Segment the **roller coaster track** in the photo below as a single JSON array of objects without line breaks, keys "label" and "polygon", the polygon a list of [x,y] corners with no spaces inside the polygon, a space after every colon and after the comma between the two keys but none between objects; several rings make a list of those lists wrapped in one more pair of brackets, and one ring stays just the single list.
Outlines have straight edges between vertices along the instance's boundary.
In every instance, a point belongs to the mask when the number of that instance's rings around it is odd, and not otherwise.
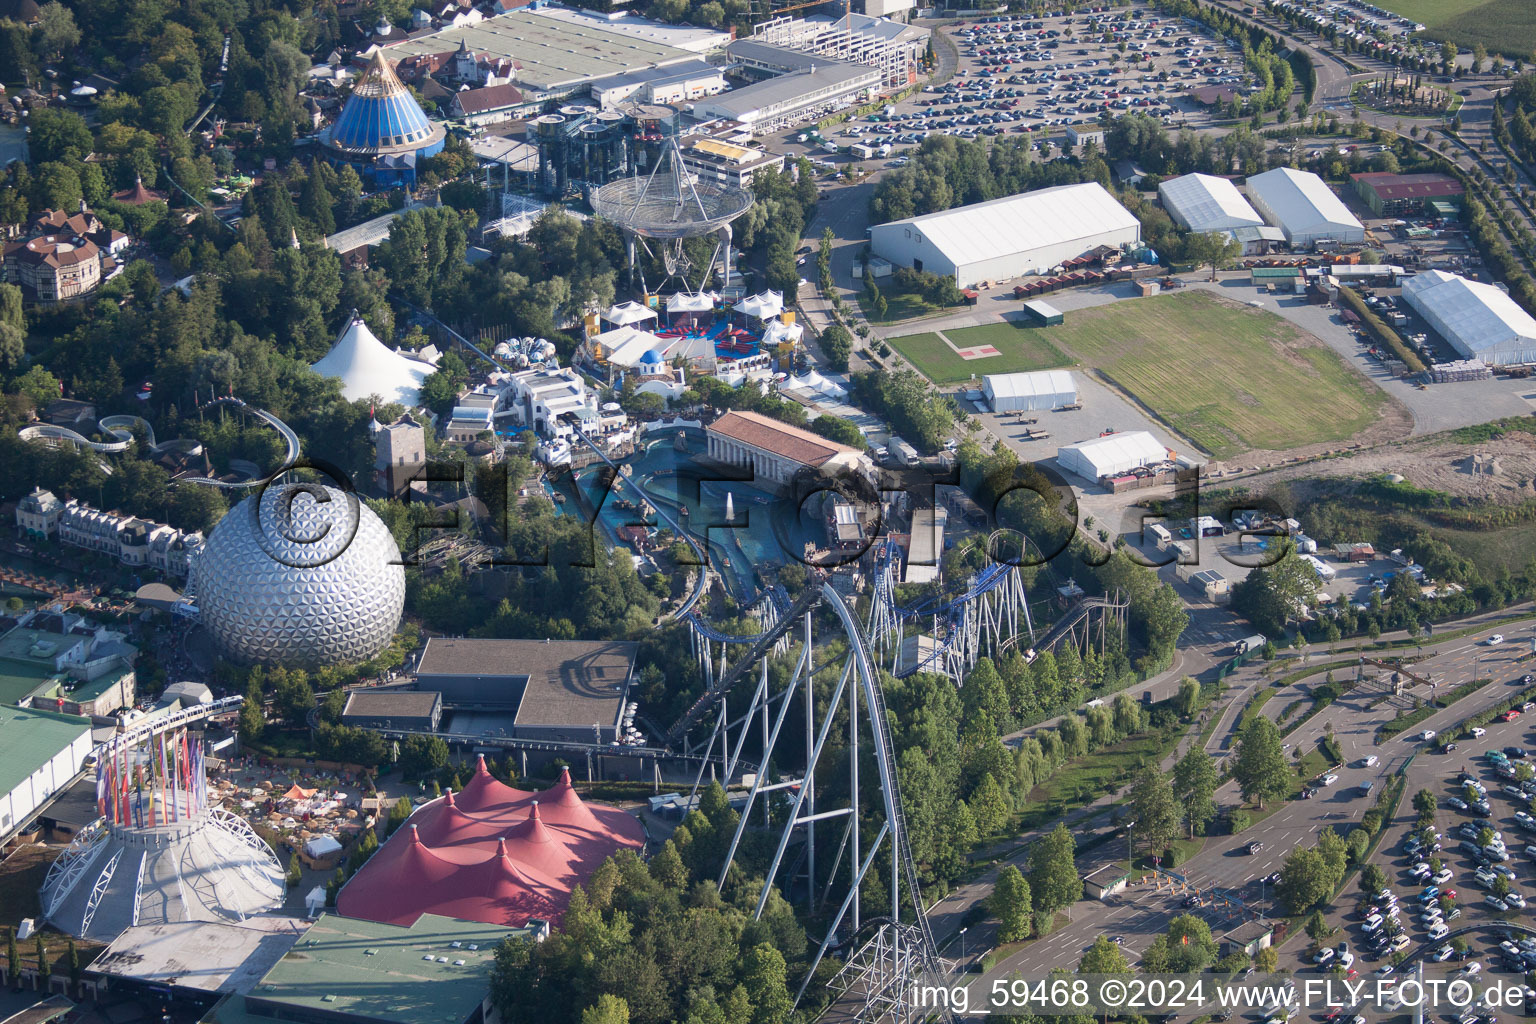
[{"label": "roller coaster track", "polygon": [[[953,596],[933,595],[906,606],[895,604],[896,569],[900,549],[889,537],[875,553],[875,592],[871,607],[869,631],[876,639],[878,649],[894,646],[892,672],[899,679],[924,671],[955,675],[967,669],[974,659],[984,630],[1000,650],[1016,639],[1016,613],[1022,611],[1028,636],[1033,637],[1033,623],[1013,563],[994,560],[973,577],[964,592]],[[906,621],[930,615],[946,624],[938,644],[911,664],[900,664],[900,645]],[[996,531],[987,538],[986,551],[995,551],[1007,531]]]},{"label": "roller coaster track", "polygon": [[[201,449],[201,443],[193,439],[174,439],[158,442],[152,425],[141,417],[130,415],[113,415],[99,419],[98,424],[102,434],[114,440],[108,441],[94,441],[69,428],[50,424],[34,424],[21,428],[17,435],[24,440],[40,440],[50,444],[64,442],[100,453],[116,454],[127,451],[134,442],[136,433],[142,434],[150,451],[158,454],[164,452],[193,453]],[[286,450],[279,469],[272,474],[241,481],[227,481],[206,477],[182,477],[176,482],[199,484],[234,490],[247,489],[258,486],[297,463],[300,451],[300,442],[297,435],[287,424],[270,412],[250,405],[238,398],[227,396],[215,400],[203,408],[231,406],[253,415],[273,429],[284,439]]]},{"label": "roller coaster track", "polygon": [[[724,699],[727,693],[753,670],[759,659],[765,656],[778,640],[796,626],[804,615],[821,601],[821,591],[808,587],[769,629],[753,637],[731,637],[715,634],[710,638],[732,643],[750,642],[747,652],[740,658],[698,698],[668,731],[665,745],[675,747],[687,732],[715,705]],[[690,617],[691,622],[697,623],[697,617]]]},{"label": "roller coaster track", "polygon": [[1037,641],[1033,644],[1036,652],[1053,649],[1068,637],[1096,611],[1108,614],[1123,615],[1128,607],[1128,600],[1117,595],[1108,597],[1083,597]]}]

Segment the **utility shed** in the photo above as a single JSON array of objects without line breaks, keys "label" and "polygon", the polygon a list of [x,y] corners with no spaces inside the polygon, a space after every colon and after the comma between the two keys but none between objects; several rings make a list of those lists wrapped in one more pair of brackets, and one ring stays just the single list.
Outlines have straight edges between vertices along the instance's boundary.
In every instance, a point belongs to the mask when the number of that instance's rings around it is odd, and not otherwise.
[{"label": "utility shed", "polygon": [[1058,450],[1058,463],[1062,469],[1096,483],[1102,478],[1119,474],[1147,465],[1164,461],[1169,457],[1166,447],[1149,433],[1144,431],[1132,431],[1111,434],[1070,445],[1061,446]]},{"label": "utility shed", "polygon": [[1064,321],[1064,314],[1053,306],[1041,300],[1036,299],[1023,302],[1022,307],[1027,317],[1038,326],[1050,326],[1061,325]]},{"label": "utility shed", "polygon": [[1318,175],[1284,166],[1247,178],[1247,188],[1252,204],[1265,219],[1283,230],[1291,247],[1306,247],[1324,238],[1343,243],[1359,243],[1364,241],[1364,227]]},{"label": "utility shed", "polygon": [[959,285],[985,280],[1002,280],[1042,272],[1103,245],[1116,248],[1140,242],[1140,222],[1097,182],[1089,182],[1046,188],[871,227],[871,249],[892,264],[954,277]]},{"label": "utility shed", "polygon": [[993,411],[997,413],[1050,410],[1077,402],[1077,386],[1071,373],[1064,370],[988,375],[983,378],[982,394]]}]

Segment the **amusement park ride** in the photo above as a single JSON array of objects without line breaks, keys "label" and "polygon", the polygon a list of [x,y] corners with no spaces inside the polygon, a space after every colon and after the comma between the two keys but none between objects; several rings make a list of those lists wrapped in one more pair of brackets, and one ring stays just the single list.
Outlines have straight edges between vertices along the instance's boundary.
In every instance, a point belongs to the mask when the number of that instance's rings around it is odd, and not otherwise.
[{"label": "amusement park ride", "polygon": [[[830,912],[827,930],[796,996],[796,1005],[829,948],[851,950],[832,983],[859,1020],[904,1023],[933,1018],[934,1008],[919,1005],[920,988],[953,971],[954,965],[940,960],[922,900],[907,831],[880,677],[880,655],[889,653],[897,675],[934,670],[957,681],[979,657],[1001,652],[1027,634],[1032,652],[1067,642],[1092,642],[1095,622],[1101,643],[1108,621],[1123,623],[1125,601],[1117,596],[1079,602],[1046,635],[1036,638],[1017,564],[988,564],[959,595],[900,606],[895,601],[896,546],[883,539],[875,553],[875,585],[866,628],[826,572],[815,570],[794,601],[782,588],[770,588],[753,611],[762,627],[756,634],[725,633],[709,624],[699,611],[708,572],[696,573],[694,588],[674,617],[686,621],[705,684],[704,692],[668,730],[657,754],[671,750],[701,757],[694,792],[702,781],[704,765],[722,766],[726,777],[750,776],[750,787],[718,881],[722,888],[749,822],[779,834],[755,912],[761,914],[775,882]],[[902,665],[898,654],[908,624],[931,618],[936,624],[931,656]],[[865,909],[860,887],[882,850],[889,858],[889,906]],[[830,645],[817,640],[817,608],[831,611],[841,663],[818,661]],[[878,779],[878,805],[859,787],[861,761],[872,750]],[[773,781],[741,755],[751,744],[763,764],[804,765]],[[813,678],[834,668],[836,683],[818,718]],[[818,829],[833,828],[838,841],[830,861],[817,853]],[[658,512],[705,565],[705,552],[685,529]],[[788,674],[769,671],[771,658],[793,656]],[[788,798],[788,813],[772,811],[774,792]],[[614,478],[643,498],[638,484],[617,471]],[[598,447],[573,424],[577,438],[608,462]],[[847,730],[840,744],[828,744],[835,729]],[[871,840],[868,829],[882,818]],[[801,719],[789,724],[793,708]]]}]

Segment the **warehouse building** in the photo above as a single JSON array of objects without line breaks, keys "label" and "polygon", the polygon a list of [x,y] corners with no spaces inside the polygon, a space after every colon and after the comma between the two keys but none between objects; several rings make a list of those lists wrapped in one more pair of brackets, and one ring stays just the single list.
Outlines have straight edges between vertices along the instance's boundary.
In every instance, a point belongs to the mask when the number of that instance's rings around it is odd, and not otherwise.
[{"label": "warehouse building", "polygon": [[724,92],[726,87],[723,69],[698,60],[666,67],[647,68],[610,77],[592,83],[590,90],[593,101],[603,110],[610,109],[625,103],[664,104],[675,105]]},{"label": "warehouse building", "polygon": [[1158,186],[1158,194],[1163,207],[1177,224],[1189,231],[1199,233],[1234,230],[1245,227],[1256,227],[1264,224],[1264,219],[1243,197],[1229,179],[1209,175],[1194,173],[1165,180]]},{"label": "warehouse building", "polygon": [[1070,372],[1063,370],[1046,371],[984,376],[982,394],[995,413],[1050,410],[1076,403],[1078,394],[1075,380]]},{"label": "warehouse building", "polygon": [[229,995],[204,1016],[202,1024],[261,1024],[266,1021],[311,1024],[473,1024],[496,1019],[488,991],[497,948],[505,939],[534,939],[542,928],[511,928],[424,914],[407,927],[326,914],[309,927],[290,955],[280,957],[249,993]]},{"label": "warehouse building", "polygon": [[1138,468],[1167,460],[1168,452],[1164,445],[1145,430],[1116,433],[1059,447],[1057,459],[1060,468],[1095,483],[1104,478],[1123,474]]},{"label": "warehouse building", "polygon": [[91,748],[91,723],[87,718],[10,706],[0,706],[0,749],[5,753],[0,759],[0,843],[6,842],[25,824],[29,823],[39,808],[75,778]]},{"label": "warehouse building", "polygon": [[342,724],[358,728],[386,730],[436,731],[441,720],[442,710],[442,694],[438,692],[401,689],[357,689],[350,691],[341,716]]},{"label": "warehouse building", "polygon": [[[422,57],[458,50],[461,45],[488,61],[508,61],[513,69],[512,82],[529,102],[568,97],[588,90],[592,83],[630,72],[697,63],[701,51],[696,47],[724,45],[724,34],[654,23],[571,16],[578,13],[552,8],[537,10],[529,7],[498,15],[475,24],[448,28],[391,45],[384,54],[393,63],[409,57]],[[700,41],[696,35],[702,31],[710,38]]]},{"label": "warehouse building", "polygon": [[1464,357],[1480,359],[1491,365],[1536,363],[1536,321],[1499,288],[1438,270],[1432,270],[1414,275],[1403,284],[1402,297]]},{"label": "warehouse building", "polygon": [[1433,173],[1419,174],[1394,174],[1385,172],[1356,173],[1350,177],[1357,192],[1377,216],[1452,215],[1460,210],[1464,197],[1464,187],[1458,179],[1449,175]]},{"label": "warehouse building", "polygon": [[681,150],[684,166],[702,181],[720,184],[730,188],[751,189],[757,175],[765,172],[783,170],[784,156],[714,138],[694,138]]},{"label": "warehouse building", "polygon": [[961,286],[983,280],[1002,280],[1042,272],[1099,246],[1122,247],[1140,242],[1140,222],[1097,182],[1057,186],[874,226],[871,230],[872,251],[894,264],[954,277]]},{"label": "warehouse building", "polygon": [[1265,219],[1284,232],[1287,242],[1294,248],[1311,247],[1322,240],[1344,244],[1364,242],[1364,227],[1318,175],[1284,166],[1247,178],[1247,189],[1252,204]]},{"label": "warehouse building", "polygon": [[802,70],[791,71],[778,77],[736,88],[730,92],[701,100],[695,106],[695,115],[701,119],[720,118],[739,122],[754,134],[760,135],[781,130],[861,102],[875,95],[880,87],[880,70],[876,67],[810,56]]}]

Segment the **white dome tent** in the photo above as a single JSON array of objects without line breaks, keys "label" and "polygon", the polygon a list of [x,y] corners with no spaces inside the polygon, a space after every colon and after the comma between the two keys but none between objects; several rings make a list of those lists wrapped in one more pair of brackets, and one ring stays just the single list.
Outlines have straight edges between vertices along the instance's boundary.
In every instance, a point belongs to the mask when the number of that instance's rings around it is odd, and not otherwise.
[{"label": "white dome tent", "polygon": [[340,379],[343,396],[351,402],[377,395],[386,402],[399,402],[408,406],[417,406],[420,386],[433,371],[430,365],[408,357],[388,347],[373,334],[363,319],[354,313],[329,352],[311,367],[322,376]]}]

